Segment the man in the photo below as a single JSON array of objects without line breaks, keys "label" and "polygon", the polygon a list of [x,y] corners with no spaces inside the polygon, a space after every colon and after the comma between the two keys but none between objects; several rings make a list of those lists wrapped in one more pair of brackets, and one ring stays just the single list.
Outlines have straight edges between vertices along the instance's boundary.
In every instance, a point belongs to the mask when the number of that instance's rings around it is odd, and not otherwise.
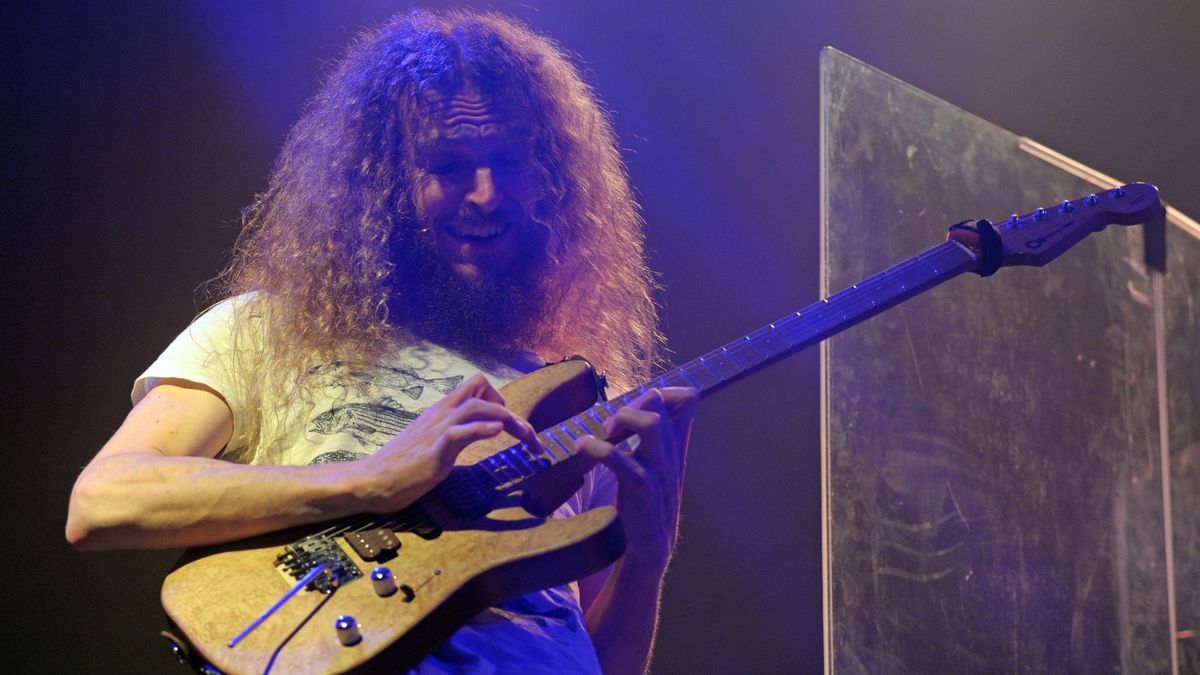
[{"label": "man", "polygon": [[[265,191],[250,210],[225,280],[226,299],[196,320],[135,383],[133,411],[79,477],[71,497],[66,537],[79,548],[197,546],[362,512],[386,513],[407,506],[444,478],[465,445],[505,432],[537,445],[532,427],[506,408],[495,386],[562,354],[587,354],[621,390],[645,380],[660,345],[640,223],[608,121],[575,70],[553,44],[509,19],[489,14],[415,12],[395,19],[354,43],[290,134]],[[581,671],[642,672],[649,661],[663,576],[676,539],[686,442],[697,398],[693,389],[650,390],[607,422],[608,431],[637,434],[636,451],[584,436],[576,444],[601,462],[556,515],[568,515],[609,502],[617,505],[627,537],[627,552],[612,567],[573,586],[523,596],[477,616],[424,661],[417,670]]]}]

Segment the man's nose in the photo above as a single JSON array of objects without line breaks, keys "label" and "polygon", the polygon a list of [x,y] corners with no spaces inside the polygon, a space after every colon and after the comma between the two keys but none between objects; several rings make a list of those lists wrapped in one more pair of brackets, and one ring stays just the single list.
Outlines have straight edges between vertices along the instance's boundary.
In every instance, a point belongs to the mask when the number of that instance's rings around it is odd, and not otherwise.
[{"label": "man's nose", "polygon": [[483,166],[476,169],[472,188],[467,196],[467,200],[475,205],[484,213],[490,213],[500,206],[501,196],[495,185],[490,167]]}]

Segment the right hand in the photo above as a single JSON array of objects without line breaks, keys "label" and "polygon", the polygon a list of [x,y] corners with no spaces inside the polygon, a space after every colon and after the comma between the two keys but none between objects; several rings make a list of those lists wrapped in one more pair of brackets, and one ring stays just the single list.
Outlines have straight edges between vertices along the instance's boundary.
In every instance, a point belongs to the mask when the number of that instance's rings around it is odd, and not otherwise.
[{"label": "right hand", "polygon": [[496,436],[503,431],[530,445],[536,454],[542,452],[536,432],[530,424],[505,407],[503,398],[481,373],[468,378],[443,398],[425,410],[405,429],[382,446],[371,456],[359,463],[362,471],[366,472],[365,486],[359,491],[367,510],[379,513],[391,512],[408,506],[448,476],[459,453],[471,443]]}]

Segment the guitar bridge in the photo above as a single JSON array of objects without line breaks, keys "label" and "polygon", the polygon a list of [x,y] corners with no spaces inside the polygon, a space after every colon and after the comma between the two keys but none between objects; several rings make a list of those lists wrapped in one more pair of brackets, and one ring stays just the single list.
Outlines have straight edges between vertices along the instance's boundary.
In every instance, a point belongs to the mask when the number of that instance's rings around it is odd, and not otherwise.
[{"label": "guitar bridge", "polygon": [[321,535],[311,535],[286,546],[284,551],[276,559],[275,565],[294,580],[298,581],[311,570],[319,565],[324,564],[328,573],[320,575],[307,585],[307,590],[331,593],[338,587],[363,576],[362,572],[337,544],[333,538]]}]

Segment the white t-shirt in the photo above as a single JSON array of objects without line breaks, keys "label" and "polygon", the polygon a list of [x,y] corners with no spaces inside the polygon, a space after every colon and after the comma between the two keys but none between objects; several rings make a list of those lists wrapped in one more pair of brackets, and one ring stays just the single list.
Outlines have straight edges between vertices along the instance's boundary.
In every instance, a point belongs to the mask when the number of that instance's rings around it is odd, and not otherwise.
[{"label": "white t-shirt", "polygon": [[[482,372],[496,388],[522,374],[508,366],[485,372],[456,353],[428,343],[399,348],[370,370],[355,369],[340,361],[311,367],[304,396],[296,409],[277,415],[258,415],[271,407],[243,400],[245,387],[235,386],[234,364],[255,361],[230,358],[235,331],[262,331],[263,326],[234,325],[235,306],[254,300],[244,295],[217,304],[186,328],[135,382],[131,396],[135,404],[164,379],[182,379],[205,385],[223,397],[234,414],[234,430],[228,450],[237,450],[252,422],[259,426],[258,442],[273,449],[271,453],[251,453],[251,463],[263,463],[265,455],[277,457],[279,464],[304,465],[358,460],[367,456],[413,421],[422,411],[475,372]],[[576,582],[517,597],[480,613],[432,653],[413,671],[420,673],[580,673],[601,672],[594,649],[583,625]],[[614,503],[616,489],[614,476],[600,465],[586,475],[583,487],[554,512],[554,517],[569,517],[596,506]],[[242,323],[261,321],[253,316]]]}]

